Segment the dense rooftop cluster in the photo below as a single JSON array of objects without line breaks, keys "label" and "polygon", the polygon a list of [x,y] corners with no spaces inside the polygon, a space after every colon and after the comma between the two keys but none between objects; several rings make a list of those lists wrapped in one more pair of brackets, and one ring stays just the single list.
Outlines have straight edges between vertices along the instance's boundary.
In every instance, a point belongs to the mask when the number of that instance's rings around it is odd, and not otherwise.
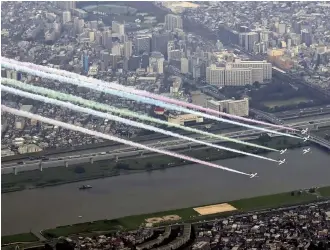
[{"label": "dense rooftop cluster", "polygon": [[160,249],[164,250],[185,249],[200,249],[204,250],[209,249],[278,249],[329,249],[330,245],[330,203],[327,201],[307,205],[276,209],[260,212],[227,217],[207,222],[201,222],[191,225],[189,224],[168,226],[161,229],[142,229],[132,232],[115,233],[115,235],[107,236],[102,235],[95,238],[81,237],[77,239],[67,239],[70,245],[76,249]]}]

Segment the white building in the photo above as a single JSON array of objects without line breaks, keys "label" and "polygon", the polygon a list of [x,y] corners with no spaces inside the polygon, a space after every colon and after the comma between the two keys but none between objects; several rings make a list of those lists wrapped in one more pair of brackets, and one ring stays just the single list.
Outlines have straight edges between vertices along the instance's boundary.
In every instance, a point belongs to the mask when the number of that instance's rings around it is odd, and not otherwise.
[{"label": "white building", "polygon": [[64,24],[70,22],[71,22],[71,12],[69,11],[64,11],[63,14],[63,22]]},{"label": "white building", "polygon": [[206,82],[213,85],[220,86],[225,86],[225,68],[220,67],[216,67],[216,65],[212,64],[211,66],[206,68]]},{"label": "white building", "polygon": [[207,102],[207,107],[216,111],[221,112],[227,113],[232,115],[241,116],[248,116],[249,114],[249,102],[248,98],[245,98],[241,100],[229,100],[217,101],[211,100]]},{"label": "white building", "polygon": [[112,21],[112,33],[117,33],[120,35],[118,36],[123,36],[125,33],[124,24],[121,24],[115,21]]},{"label": "white building", "polygon": [[130,58],[132,54],[132,41],[126,41],[124,44],[124,54],[125,58]]},{"label": "white building", "polygon": [[[240,59],[236,59],[234,63],[227,63],[233,68],[243,68],[262,69],[263,71],[263,76],[262,74],[263,81],[266,80],[270,80],[272,77],[272,64],[267,62],[266,60],[262,61],[241,61]],[[254,78],[261,78],[261,76],[258,76],[254,75]],[[254,74],[258,74],[256,70]]]},{"label": "white building", "polygon": [[121,56],[122,54],[122,48],[121,44],[117,43],[115,44],[113,44],[113,46],[111,50],[111,54]]},{"label": "white building", "polygon": [[189,62],[187,58],[181,58],[181,73],[183,74],[187,74],[189,71]]},{"label": "white building", "polygon": [[232,100],[228,101],[227,106],[227,113],[233,115],[239,116],[241,117],[250,115],[249,114],[249,99],[247,98],[245,98],[241,100]]},{"label": "white building", "polygon": [[164,55],[159,52],[152,52],[150,57],[149,60],[149,68],[152,69],[152,72],[157,72],[159,74],[163,74],[164,72],[164,64],[163,66],[164,60]]},{"label": "white building", "polygon": [[171,123],[182,125],[183,125],[187,122],[193,122],[199,123],[203,122],[203,117],[200,117],[196,115],[190,114],[182,114],[184,115],[172,116],[170,115],[168,118],[168,122]]},{"label": "white building", "polygon": [[251,68],[247,69],[241,68],[231,68],[230,66],[226,66],[225,73],[225,85],[228,86],[242,86],[253,83],[252,78],[252,70]]},{"label": "white building", "polygon": [[165,16],[165,29],[170,31],[174,31],[176,29],[182,29],[183,27],[182,22],[182,18],[180,16],[171,14],[169,14]]}]

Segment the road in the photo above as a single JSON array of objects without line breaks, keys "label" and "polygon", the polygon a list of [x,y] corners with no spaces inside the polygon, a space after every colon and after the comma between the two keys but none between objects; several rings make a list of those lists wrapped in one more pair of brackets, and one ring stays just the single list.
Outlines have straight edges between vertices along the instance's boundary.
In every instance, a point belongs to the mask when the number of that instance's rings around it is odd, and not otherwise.
[{"label": "road", "polygon": [[[15,173],[23,171],[29,171],[44,168],[53,167],[68,166],[73,164],[77,164],[111,159],[116,160],[121,157],[138,156],[146,152],[145,150],[141,150],[123,145],[113,146],[97,149],[92,149],[88,154],[85,150],[83,154],[78,150],[73,156],[72,153],[65,153],[62,155],[56,155],[56,157],[50,157],[49,160],[45,161],[38,160],[24,161],[24,164],[18,164],[17,161],[9,162],[1,165],[1,174]],[[178,149],[186,147],[199,145],[196,143],[177,139],[173,137],[169,137],[161,140],[153,140],[146,142],[147,146],[165,149]],[[221,134],[224,136],[235,138],[239,138],[243,140],[254,139],[254,136],[262,133],[258,130],[254,130],[251,129],[245,130]],[[302,128],[308,126],[306,127],[312,128],[317,125],[321,127],[324,126],[330,126],[330,118],[319,118],[318,120],[314,120],[313,124],[307,121],[303,121],[287,124],[289,126]],[[210,139],[209,137],[196,134],[193,134],[189,137],[213,143],[221,142],[224,140],[216,139]]]}]

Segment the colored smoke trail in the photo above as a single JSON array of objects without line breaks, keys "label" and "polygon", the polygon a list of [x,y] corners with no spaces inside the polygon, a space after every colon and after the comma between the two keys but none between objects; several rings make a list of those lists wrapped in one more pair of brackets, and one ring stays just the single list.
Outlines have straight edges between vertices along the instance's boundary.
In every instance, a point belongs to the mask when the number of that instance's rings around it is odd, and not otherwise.
[{"label": "colored smoke trail", "polygon": [[243,175],[250,176],[252,175],[246,173],[225,167],[215,164],[207,162],[190,157],[172,152],[155,148],[152,148],[145,145],[133,142],[116,137],[106,134],[91,130],[86,129],[81,127],[59,121],[24,111],[19,110],[8,107],[2,104],[1,106],[2,111],[10,113],[14,115],[20,116],[25,118],[38,120],[41,122],[65,128],[66,129],[75,131],[79,132],[93,136],[113,141],[134,147],[166,155],[207,166],[220,169],[231,172]]},{"label": "colored smoke trail", "polygon": [[113,95],[134,100],[134,101],[146,103],[153,105],[158,106],[172,110],[175,110],[181,112],[188,113],[203,117],[209,119],[215,120],[221,122],[229,123],[235,125],[245,127],[262,131],[269,133],[300,139],[300,137],[285,133],[279,132],[278,131],[241,123],[239,122],[228,120],[210,115],[170,104],[164,103],[157,100],[152,99],[144,97],[137,96],[129,93],[111,89],[103,86],[99,83],[91,83],[83,81],[52,74],[50,74],[29,68],[29,67],[19,65],[5,62],[1,62],[3,67],[12,69],[17,71],[21,71],[29,74],[45,78],[55,80],[62,82],[68,83],[83,87],[88,88]]},{"label": "colored smoke trail", "polygon": [[274,162],[278,162],[277,160],[270,158],[250,153],[218,145],[202,141],[165,130],[155,127],[123,118],[109,114],[78,106],[68,102],[64,102],[39,95],[31,94],[33,93],[26,92],[13,88],[1,85],[1,90],[17,95],[50,104],[56,105],[73,110],[78,112],[90,114],[91,115],[100,117],[129,125],[135,127],[144,129],[152,131],[166,135],[178,138],[196,143],[219,149],[224,150],[257,158]]},{"label": "colored smoke trail", "polygon": [[22,82],[11,79],[6,78],[2,78],[1,81],[2,84],[7,84],[25,90],[30,91],[34,93],[45,95],[49,97],[64,101],[68,101],[95,109],[101,110],[106,112],[110,112],[117,113],[122,115],[152,122],[168,126],[169,127],[175,127],[179,128],[183,130],[208,136],[212,138],[216,138],[224,140],[249,146],[277,152],[280,151],[275,149],[252,143],[247,142],[232,138],[214,134],[206,132],[196,129],[183,126],[177,124],[173,124],[168,122],[144,115],[138,114],[137,113],[120,109],[104,104],[93,101],[88,100],[83,98],[45,88],[27,84]]},{"label": "colored smoke trail", "polygon": [[91,78],[74,73],[66,71],[43,66],[25,62],[21,62],[11,59],[5,58],[4,57],[5,61],[11,62],[15,64],[27,66],[33,69],[65,77],[73,78],[92,83],[92,82],[97,83],[105,84],[109,88],[126,92],[158,100],[167,103],[169,103],[188,108],[199,110],[211,114],[218,116],[222,116],[246,122],[273,127],[279,129],[283,129],[292,131],[296,131],[296,129],[288,127],[281,125],[277,125],[265,122],[252,119],[229,114],[206,108],[190,103],[185,102],[166,97],[148,92],[143,90],[137,90],[129,87],[123,86],[114,82],[108,83],[104,81]]}]

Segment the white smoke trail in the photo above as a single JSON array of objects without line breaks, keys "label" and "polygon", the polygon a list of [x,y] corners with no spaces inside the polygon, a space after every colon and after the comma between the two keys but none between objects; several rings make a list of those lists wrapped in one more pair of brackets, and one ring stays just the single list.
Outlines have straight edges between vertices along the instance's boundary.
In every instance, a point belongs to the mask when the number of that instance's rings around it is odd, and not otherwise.
[{"label": "white smoke trail", "polygon": [[44,88],[31,85],[18,81],[11,79],[6,78],[2,78],[1,81],[2,84],[6,84],[29,91],[39,94],[46,95],[46,96],[64,101],[68,101],[86,106],[94,109],[98,109],[103,111],[121,114],[122,115],[136,118],[142,120],[144,120],[168,126],[169,127],[176,127],[181,129],[187,131],[204,135],[208,136],[212,138],[216,138],[244,145],[263,149],[278,152],[278,150],[260,145],[255,144],[227,137],[206,132],[196,129],[183,126],[177,124],[173,124],[168,122],[157,119],[144,115],[139,114],[129,111],[118,109],[111,106],[96,102],[88,100],[83,98]]},{"label": "white smoke trail", "polygon": [[20,116],[25,118],[38,120],[44,123],[51,124],[55,126],[63,127],[63,128],[79,132],[93,136],[113,141],[134,147],[166,155],[192,162],[211,167],[216,168],[235,173],[248,176],[252,176],[246,173],[225,167],[215,164],[207,162],[190,157],[172,152],[155,148],[152,148],[145,145],[133,142],[116,137],[102,133],[90,130],[70,124],[65,123],[63,122],[37,115],[24,111],[19,110],[8,107],[2,104],[1,107],[2,111],[10,113],[14,115]]},{"label": "white smoke trail", "polygon": [[245,127],[262,131],[269,133],[300,139],[300,137],[296,136],[286,133],[279,132],[277,131],[251,125],[245,124],[239,122],[228,120],[210,115],[200,112],[169,104],[152,99],[139,96],[125,92],[120,91],[107,88],[102,86],[102,84],[98,83],[93,84],[91,83],[78,80],[57,75],[47,73],[32,69],[28,67],[10,63],[5,62],[1,62],[2,66],[3,67],[19,71],[25,72],[29,74],[49,79],[72,84],[79,86],[106,93],[108,94],[130,99],[139,102],[146,103],[172,110],[175,110],[181,112],[188,113],[203,117],[209,119],[215,120],[221,122],[229,123],[235,125]]},{"label": "white smoke trail", "polygon": [[166,135],[178,138],[200,144],[215,148],[232,152],[245,155],[250,156],[261,159],[275,162],[279,162],[277,160],[270,158],[250,153],[230,148],[209,143],[192,138],[178,134],[145,124],[133,121],[123,118],[109,114],[78,106],[68,102],[64,102],[54,99],[49,98],[42,96],[33,94],[9,87],[1,85],[1,90],[17,95],[35,100],[60,106],[79,112],[86,113],[91,115],[100,117],[122,123],[132,126],[152,131]]},{"label": "white smoke trail", "polygon": [[218,116],[223,116],[234,119],[246,122],[255,123],[255,124],[264,125],[272,127],[279,129],[284,129],[292,131],[295,131],[296,129],[279,125],[269,123],[252,119],[233,115],[222,112],[217,111],[189,103],[166,97],[141,90],[134,89],[129,87],[123,86],[114,82],[108,83],[104,81],[91,78],[74,73],[63,70],[55,69],[52,68],[25,62],[20,62],[12,59],[4,58],[5,61],[20,65],[25,65],[33,69],[46,72],[48,73],[71,78],[78,79],[82,81],[97,83],[105,84],[109,88],[122,91],[127,92],[141,96],[152,98],[154,99],[184,107],[201,111]]}]

